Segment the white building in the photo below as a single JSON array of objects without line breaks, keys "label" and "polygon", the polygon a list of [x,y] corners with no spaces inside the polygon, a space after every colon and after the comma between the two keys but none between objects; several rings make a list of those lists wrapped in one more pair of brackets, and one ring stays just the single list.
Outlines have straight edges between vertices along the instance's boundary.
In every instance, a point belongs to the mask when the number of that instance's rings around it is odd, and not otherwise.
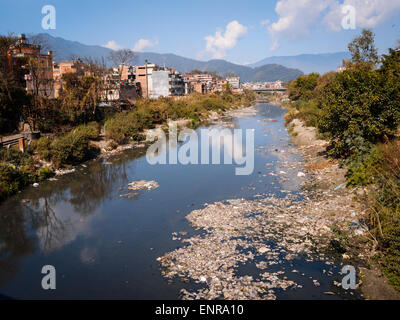
[{"label": "white building", "polygon": [[152,84],[149,95],[151,99],[156,99],[160,97],[166,97],[180,95],[185,95],[185,84],[180,74],[168,69],[162,70],[152,71]]},{"label": "white building", "polygon": [[226,78],[226,81],[231,85],[232,89],[239,89],[240,87],[240,77],[230,77]]}]

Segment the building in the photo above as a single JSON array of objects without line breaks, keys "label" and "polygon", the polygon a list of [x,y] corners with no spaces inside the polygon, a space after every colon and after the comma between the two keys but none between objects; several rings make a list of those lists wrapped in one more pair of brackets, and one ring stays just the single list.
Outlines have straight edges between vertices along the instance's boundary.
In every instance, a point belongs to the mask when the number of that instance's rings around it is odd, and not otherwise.
[{"label": "building", "polygon": [[227,82],[229,81],[223,80],[217,80],[215,88],[215,91],[219,91],[220,92],[224,90],[224,86],[229,83]]},{"label": "building", "polygon": [[30,44],[27,40],[25,35],[21,34],[18,38],[17,43],[13,46],[10,49],[7,53],[8,64],[10,72],[16,72],[17,70],[26,69],[20,80],[27,91],[48,98],[54,98],[53,83],[53,56],[51,50],[46,54],[41,53],[41,46],[36,44]]},{"label": "building", "polygon": [[117,69],[121,74],[121,80],[123,81],[124,85],[125,83],[134,84],[136,80],[136,74],[135,76],[136,71],[136,67],[135,66],[127,65],[119,65]]},{"label": "building", "polygon": [[184,83],[185,90],[185,94],[190,94],[194,92],[198,93],[203,94],[216,91],[217,77],[207,73],[197,73],[195,74],[185,74],[182,76]]},{"label": "building", "polygon": [[106,103],[111,102],[115,105],[119,105],[120,107],[132,105],[139,96],[140,95],[140,91],[135,80],[136,77],[134,73],[135,67],[131,66],[120,66],[113,68],[112,72],[108,73],[103,76],[103,86],[101,96],[101,100]]},{"label": "building", "polygon": [[170,69],[164,68],[166,69],[154,71],[152,73],[152,90],[150,91],[149,98],[156,99],[160,97],[165,97],[181,95],[185,95],[185,84],[184,80],[180,74],[180,73]]},{"label": "building", "polygon": [[136,82],[139,83],[140,88],[142,96],[148,98],[150,97],[150,93],[153,89],[153,82],[152,77],[153,71],[155,71],[159,69],[155,64],[150,64],[146,63],[145,65],[137,66],[136,67]]},{"label": "building", "polygon": [[59,97],[63,89],[63,84],[62,79],[63,75],[70,73],[73,73],[78,75],[79,76],[83,76],[85,73],[84,66],[83,62],[79,59],[75,59],[74,61],[65,62],[53,63],[53,69],[54,91],[54,97],[57,98]]},{"label": "building", "polygon": [[239,89],[240,87],[240,77],[230,77],[226,78],[226,81],[231,85],[232,89]]},{"label": "building", "polygon": [[194,88],[193,84],[194,82],[194,76],[190,74],[185,74],[181,76],[184,82],[184,94],[187,95],[188,95],[194,92]]}]

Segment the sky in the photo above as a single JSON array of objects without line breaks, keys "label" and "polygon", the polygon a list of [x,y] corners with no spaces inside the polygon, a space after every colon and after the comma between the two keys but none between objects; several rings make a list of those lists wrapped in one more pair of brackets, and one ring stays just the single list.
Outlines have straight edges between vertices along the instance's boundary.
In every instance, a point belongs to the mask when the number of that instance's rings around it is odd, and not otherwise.
[{"label": "sky", "polygon": [[[390,47],[394,47],[400,36],[400,0],[201,0],[148,0],[144,1],[126,0],[0,0],[0,34],[6,34],[11,32],[28,34],[41,32],[90,45],[101,45],[112,49],[127,48],[137,51],[164,53],[172,53],[197,60],[223,59],[240,64],[247,64],[256,62],[270,56],[287,56],[308,53],[324,53],[346,51],[348,43],[365,28],[371,28],[376,34],[376,44],[382,54]],[[42,19],[49,25],[48,15],[49,11],[41,12],[45,5],[52,5],[55,10],[55,29],[43,29]]]}]

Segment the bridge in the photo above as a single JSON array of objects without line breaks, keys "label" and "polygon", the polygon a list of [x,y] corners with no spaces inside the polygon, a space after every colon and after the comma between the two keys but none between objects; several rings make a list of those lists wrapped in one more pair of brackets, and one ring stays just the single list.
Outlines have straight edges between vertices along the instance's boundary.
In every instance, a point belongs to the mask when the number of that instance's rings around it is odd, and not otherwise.
[{"label": "bridge", "polygon": [[2,147],[9,148],[13,146],[14,145],[19,145],[19,148],[21,152],[25,152],[25,140],[29,141],[36,140],[40,137],[40,132],[25,132],[23,133],[4,137],[0,138],[0,148]]},{"label": "bridge", "polygon": [[253,89],[251,90],[255,92],[256,93],[267,93],[282,92],[286,92],[287,90],[287,88],[264,88],[262,89]]}]

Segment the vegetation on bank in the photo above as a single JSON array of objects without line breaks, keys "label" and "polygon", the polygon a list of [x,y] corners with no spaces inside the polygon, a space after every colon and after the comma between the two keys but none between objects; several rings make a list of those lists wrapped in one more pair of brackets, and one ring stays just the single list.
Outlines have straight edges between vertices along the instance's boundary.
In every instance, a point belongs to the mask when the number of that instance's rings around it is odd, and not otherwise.
[{"label": "vegetation on bank", "polygon": [[368,30],[363,30],[362,35],[349,44],[349,49],[352,54],[352,61],[344,61],[344,69],[340,72],[332,72],[322,75],[314,73],[302,76],[289,84],[288,93],[291,101],[288,105],[289,110],[286,116],[286,122],[289,123],[296,118],[302,119],[307,125],[316,127],[321,135],[330,141],[328,152],[331,157],[339,158],[347,169],[347,186],[369,186],[368,207],[370,214],[370,229],[378,244],[381,254],[377,257],[385,274],[396,288],[400,290],[400,145],[399,138],[400,116],[400,49],[389,49],[388,53],[379,58],[374,45],[374,34]]},{"label": "vegetation on bank", "polygon": [[[192,127],[198,126],[201,120],[206,119],[211,111],[219,113],[236,106],[250,106],[255,97],[253,93],[247,91],[242,94],[235,94],[227,87],[222,93],[206,95],[195,94],[178,99],[170,98],[161,98],[157,100],[138,100],[133,109],[121,112],[116,112],[102,120],[76,126],[66,133],[62,133],[56,127],[51,137],[43,136],[38,140],[32,142],[28,151],[23,153],[15,149],[0,149],[0,202],[28,185],[48,178],[54,173],[50,167],[55,169],[72,166],[83,162],[95,156],[100,152],[91,141],[99,139],[101,128],[105,128],[106,138],[114,141],[114,145],[144,140],[143,130],[153,128],[157,125],[165,124],[169,120],[190,119]],[[49,167],[40,167],[39,159],[50,163]]]}]

